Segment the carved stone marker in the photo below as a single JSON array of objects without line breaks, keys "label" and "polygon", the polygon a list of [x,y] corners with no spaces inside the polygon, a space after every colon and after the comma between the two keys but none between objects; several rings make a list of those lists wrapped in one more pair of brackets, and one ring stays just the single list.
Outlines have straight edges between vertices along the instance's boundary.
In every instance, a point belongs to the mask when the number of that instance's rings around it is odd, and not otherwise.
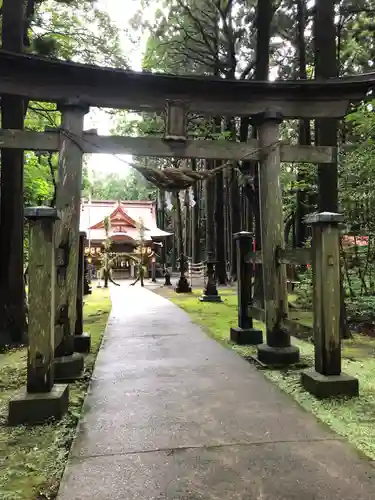
[{"label": "carved stone marker", "polygon": [[252,249],[253,234],[249,232],[242,231],[238,233],[234,234],[233,238],[236,245],[237,273],[238,318],[238,327],[230,328],[230,340],[240,345],[255,345],[263,343],[263,334],[261,330],[253,328],[253,320],[248,313],[248,308],[252,303],[251,284],[252,278],[253,264],[247,261],[246,256]]},{"label": "carved stone marker", "polygon": [[357,396],[359,391],[358,380],[341,372],[341,350],[340,321],[341,309],[340,262],[339,225],[343,220],[343,216],[335,213],[324,212],[306,217],[306,223],[311,225],[313,233],[312,242],[314,329],[315,359],[315,370],[306,370],[301,375],[302,385],[310,392],[320,398],[335,396]]},{"label": "carved stone marker", "polygon": [[67,385],[54,385],[54,368],[53,364],[55,335],[55,274],[54,222],[58,218],[56,209],[48,207],[25,208],[25,216],[30,222],[29,276],[29,341],[27,361],[27,387],[19,392],[9,403],[8,421],[10,425],[30,424],[42,422],[50,418],[61,418],[68,408],[69,390]]}]

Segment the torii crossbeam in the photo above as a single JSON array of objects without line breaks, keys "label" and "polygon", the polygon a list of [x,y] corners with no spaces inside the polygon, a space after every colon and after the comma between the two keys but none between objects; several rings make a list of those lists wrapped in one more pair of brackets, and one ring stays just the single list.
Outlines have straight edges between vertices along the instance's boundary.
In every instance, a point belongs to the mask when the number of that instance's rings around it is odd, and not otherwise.
[{"label": "torii crossbeam", "polygon": [[166,100],[181,100],[187,103],[190,111],[208,115],[235,116],[251,115],[271,109],[282,114],[284,118],[340,118],[345,115],[349,102],[359,100],[374,86],[375,72],[364,75],[320,81],[315,80],[279,81],[271,82],[238,80],[230,81],[225,79],[190,76],[174,76],[165,74],[141,73],[61,61],[5,51],[0,51],[0,94],[19,95],[32,100],[59,102],[68,99],[76,99],[90,106],[126,109],[138,111],[164,111]]}]

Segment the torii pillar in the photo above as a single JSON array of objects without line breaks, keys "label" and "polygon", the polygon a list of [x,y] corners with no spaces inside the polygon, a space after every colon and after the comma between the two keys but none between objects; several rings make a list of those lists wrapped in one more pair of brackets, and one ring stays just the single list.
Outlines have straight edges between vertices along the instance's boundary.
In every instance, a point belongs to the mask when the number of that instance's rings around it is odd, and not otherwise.
[{"label": "torii pillar", "polygon": [[266,344],[258,345],[258,359],[265,364],[274,365],[289,365],[299,361],[299,349],[291,344],[290,334],[282,325],[282,320],[288,316],[288,302],[285,264],[278,264],[276,258],[277,251],[281,248],[285,248],[282,197],[280,182],[280,148],[279,127],[283,117],[277,112],[270,111],[257,115],[254,120],[259,127],[259,138],[261,150],[261,159],[259,168],[260,196],[260,211],[262,246],[262,260],[266,331]]}]

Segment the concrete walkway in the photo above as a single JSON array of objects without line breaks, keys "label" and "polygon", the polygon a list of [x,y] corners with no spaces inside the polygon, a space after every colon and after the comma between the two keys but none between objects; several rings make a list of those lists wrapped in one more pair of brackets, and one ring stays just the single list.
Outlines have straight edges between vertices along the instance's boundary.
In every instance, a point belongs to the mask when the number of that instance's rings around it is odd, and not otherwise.
[{"label": "concrete walkway", "polygon": [[124,285],[112,289],[113,309],[84,408],[84,413],[60,489],[58,500],[324,500],[367,500],[375,498],[375,470],[368,460],[360,458],[351,447],[321,425],[269,382],[253,367],[234,353],[211,340],[178,307],[148,290]]}]

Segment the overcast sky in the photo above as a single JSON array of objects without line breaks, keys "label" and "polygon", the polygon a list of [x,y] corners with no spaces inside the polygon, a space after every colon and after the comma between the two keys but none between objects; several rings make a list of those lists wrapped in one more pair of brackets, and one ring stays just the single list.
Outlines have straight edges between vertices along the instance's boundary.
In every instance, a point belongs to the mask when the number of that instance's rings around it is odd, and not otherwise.
[{"label": "overcast sky", "polygon": [[[122,34],[128,26],[129,20],[134,16],[140,4],[140,0],[98,0],[98,6],[109,14],[112,20],[118,27]],[[98,174],[115,173],[122,175],[126,174],[129,168],[124,162],[111,155],[96,154],[94,155],[87,155],[88,169]],[[92,109],[85,119],[85,129],[97,128],[100,135],[110,135],[110,130],[113,126],[113,122],[106,112],[97,109]],[[140,42],[138,46],[134,46],[124,34],[122,38],[123,49],[132,69],[136,71],[141,71],[143,52],[147,38],[147,33]],[[121,156],[121,159],[131,161],[131,157],[127,156]],[[154,12],[148,10],[148,16],[152,19]]]}]

